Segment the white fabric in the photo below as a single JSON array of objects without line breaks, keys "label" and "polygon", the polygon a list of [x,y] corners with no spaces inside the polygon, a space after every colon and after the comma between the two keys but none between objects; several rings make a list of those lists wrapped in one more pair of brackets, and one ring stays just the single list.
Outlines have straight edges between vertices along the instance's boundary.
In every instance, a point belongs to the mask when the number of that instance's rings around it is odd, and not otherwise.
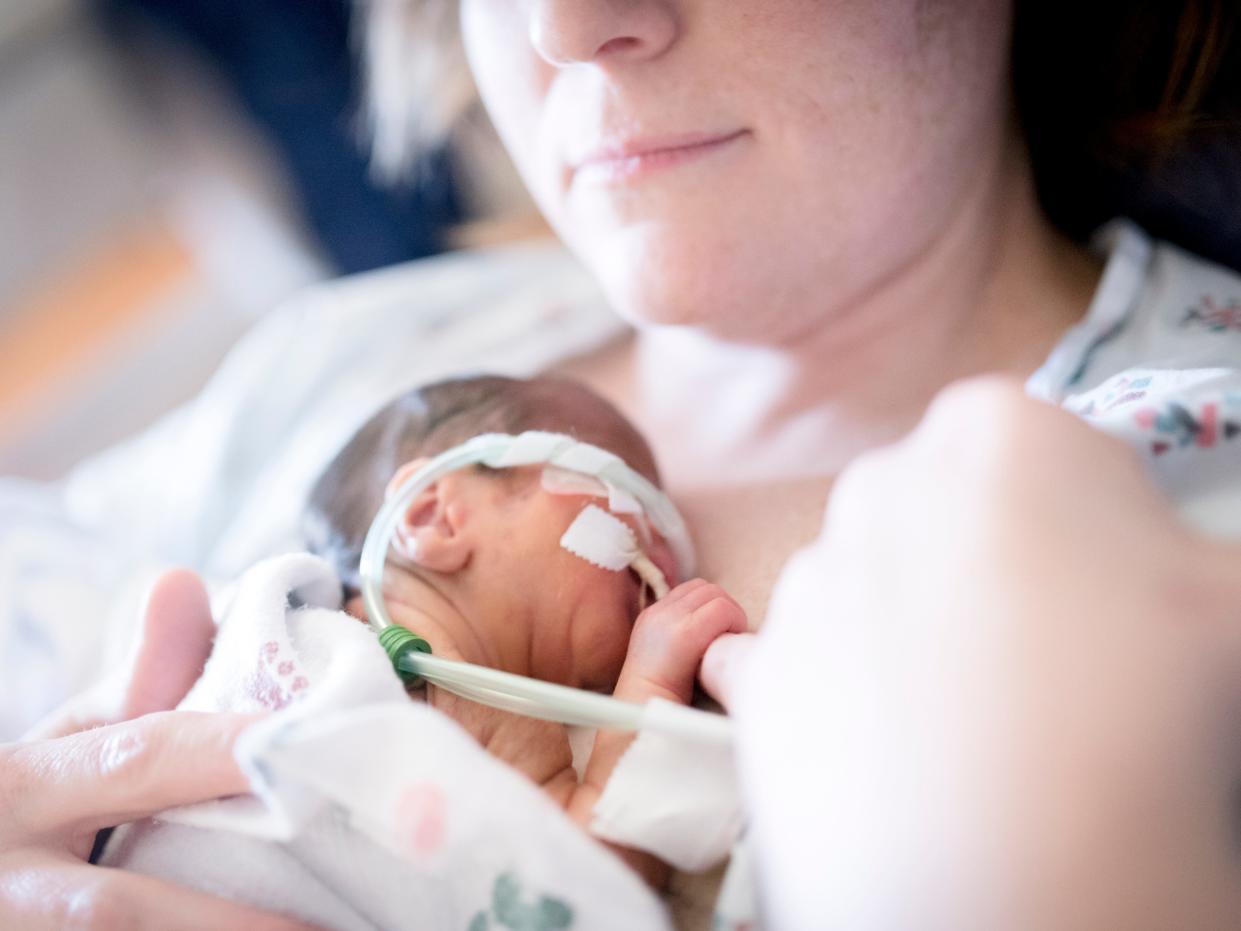
[{"label": "white fabric", "polygon": [[340,587],[330,566],[311,555],[291,554],[264,561],[244,575],[232,600],[205,672],[180,707],[195,710],[276,711],[244,735],[237,752],[259,795],[198,805],[120,829],[110,842],[104,862],[284,912],[332,929],[417,928],[623,929],[668,927],[661,904],[631,871],[589,837],[533,784],[491,757],[448,718],[407,697],[372,633],[339,609]]},{"label": "white fabric", "polygon": [[649,702],[645,718],[655,720],[656,728],[642,731],[620,761],[593,812],[591,830],[600,837],[653,853],[680,870],[699,872],[711,868],[728,856],[742,829],[742,814],[730,742],[707,742],[680,735],[672,738],[673,726],[659,727],[660,719],[673,718],[681,707],[659,699]]},{"label": "white fabric", "polygon": [[549,465],[541,472],[541,487],[550,494],[565,495],[580,495],[596,497],[607,497],[608,489],[600,479],[557,466]]}]

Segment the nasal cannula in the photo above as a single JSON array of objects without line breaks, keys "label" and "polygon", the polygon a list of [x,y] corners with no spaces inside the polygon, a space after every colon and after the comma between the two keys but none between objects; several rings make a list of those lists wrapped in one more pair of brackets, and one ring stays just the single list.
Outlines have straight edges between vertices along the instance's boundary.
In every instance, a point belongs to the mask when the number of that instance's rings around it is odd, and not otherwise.
[{"label": "nasal cannula", "polygon": [[[687,713],[644,720],[645,706],[591,692],[433,655],[429,643],[407,628],[392,623],[382,597],[382,577],[390,543],[405,510],[414,497],[444,474],[478,464],[497,469],[544,464],[597,479],[608,492],[615,509],[640,512],[668,542],[683,573],[692,574],[694,555],[686,525],[669,498],[615,454],[561,434],[532,430],[519,435],[483,434],[443,452],[418,469],[387,498],[367,532],[360,559],[360,579],[366,614],[399,677],[407,681],[422,679],[461,697],[523,715],[574,725],[633,731],[656,725],[670,736],[724,743],[731,739],[730,721],[720,714],[683,708]],[[595,506],[584,511],[582,525],[570,529],[562,544],[598,564],[604,561],[591,556],[583,536],[623,524]],[[654,567],[638,552],[633,560],[646,560],[639,570],[648,583]],[[658,595],[662,575],[653,585]]]}]

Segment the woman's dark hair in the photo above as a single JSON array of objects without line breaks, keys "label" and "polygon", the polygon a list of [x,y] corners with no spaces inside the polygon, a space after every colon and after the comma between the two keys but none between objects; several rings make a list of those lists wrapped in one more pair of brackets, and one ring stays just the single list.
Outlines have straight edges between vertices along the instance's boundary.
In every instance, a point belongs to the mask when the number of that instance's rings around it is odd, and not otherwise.
[{"label": "woman's dark hair", "polygon": [[1241,268],[1241,95],[1241,4],[1236,0],[1075,0],[1017,0],[1012,73],[1017,110],[1029,147],[1041,201],[1053,223],[1079,239],[1112,216],[1130,216],[1158,236],[1169,238],[1210,257]]},{"label": "woman's dark hair", "polygon": [[660,480],[653,456],[643,437],[612,405],[578,382],[547,376],[524,380],[497,376],[473,376],[444,380],[408,391],[378,411],[351,438],[323,472],[312,489],[302,517],[302,534],[309,550],[332,562],[347,590],[358,589],[358,565],[366,532],[383,502],[388,483],[400,466],[416,458],[433,456],[480,434],[544,430],[563,433],[613,452],[657,485]]}]

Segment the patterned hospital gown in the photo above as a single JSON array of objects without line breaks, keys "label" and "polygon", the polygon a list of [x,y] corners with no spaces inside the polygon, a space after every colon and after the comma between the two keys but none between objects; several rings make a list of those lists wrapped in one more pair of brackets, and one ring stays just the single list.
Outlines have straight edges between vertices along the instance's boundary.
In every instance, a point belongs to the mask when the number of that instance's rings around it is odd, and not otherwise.
[{"label": "patterned hospital gown", "polygon": [[1241,539],[1241,274],[1199,259],[1167,243],[1155,241],[1131,224],[1120,220],[1102,231],[1098,244],[1111,250],[1103,279],[1085,319],[1066,336],[1042,368],[1030,378],[1027,387],[1032,395],[1061,404],[1093,425],[1128,442],[1144,457],[1157,481],[1193,525],[1217,535]]}]

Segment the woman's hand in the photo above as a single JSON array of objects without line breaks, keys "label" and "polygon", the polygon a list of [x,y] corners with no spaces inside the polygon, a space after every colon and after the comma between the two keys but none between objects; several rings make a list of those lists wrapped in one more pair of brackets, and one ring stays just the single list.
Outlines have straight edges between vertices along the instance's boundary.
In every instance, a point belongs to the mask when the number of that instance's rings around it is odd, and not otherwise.
[{"label": "woman's hand", "polygon": [[[194,574],[178,570],[161,577],[148,600],[140,642],[128,674],[74,702],[50,718],[22,743],[0,744],[0,927],[30,929],[93,928],[107,929],[236,928],[293,929],[304,925],[145,876],[87,864],[97,831],[169,808],[248,791],[248,785],[232,756],[233,740],[253,717],[156,711],[176,705],[196,679],[209,652],[214,633],[204,588]],[[107,723],[140,714],[136,720]]]},{"label": "woman's hand", "polygon": [[1182,526],[1129,450],[1052,407],[1025,398],[1017,387],[988,380],[953,386],[932,405],[920,427],[901,444],[863,457],[837,482],[820,539],[790,563],[778,588],[766,626],[737,677],[746,640],[722,639],[708,655],[703,677],[726,697],[731,682],[742,766],[767,895],[777,927],[936,928],[1210,928],[1235,926],[1241,901],[1241,549],[1199,538]]},{"label": "woman's hand", "polygon": [[102,680],[93,688],[69,701],[27,732],[26,739],[58,737],[106,724],[132,719],[147,713],[175,708],[199,677],[211,652],[215,631],[206,588],[198,574],[186,569],[172,569],[161,574],[148,593],[138,636],[127,664]]},{"label": "woman's hand", "polygon": [[141,875],[86,864],[97,830],[144,817],[168,808],[248,791],[247,781],[232,758],[232,740],[252,719],[246,716],[163,712],[57,739],[0,745],[0,927],[30,929],[94,928],[107,929],[235,928],[292,929],[303,925]]}]

